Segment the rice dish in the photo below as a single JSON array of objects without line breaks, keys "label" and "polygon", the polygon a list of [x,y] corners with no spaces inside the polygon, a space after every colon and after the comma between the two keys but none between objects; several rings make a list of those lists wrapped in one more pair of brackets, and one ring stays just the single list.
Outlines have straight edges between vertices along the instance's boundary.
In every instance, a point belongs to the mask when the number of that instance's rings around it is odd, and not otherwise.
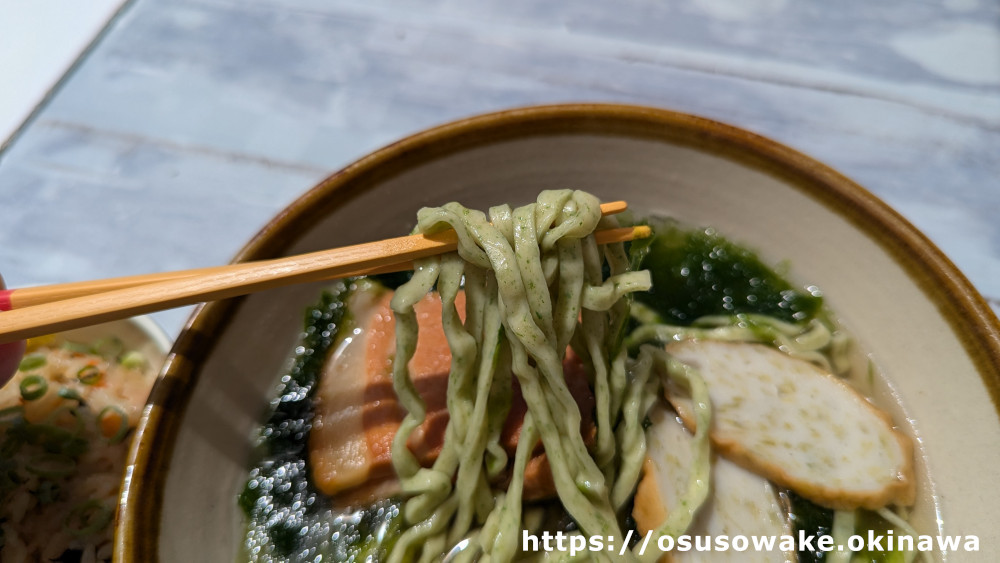
[{"label": "rice dish", "polygon": [[118,339],[112,337],[90,343],[60,342],[55,336],[29,340],[27,351],[13,379],[0,390],[0,527],[2,531],[1,561],[7,562],[42,561],[110,562],[116,508],[129,441],[155,378],[147,360],[138,352],[126,350]]}]

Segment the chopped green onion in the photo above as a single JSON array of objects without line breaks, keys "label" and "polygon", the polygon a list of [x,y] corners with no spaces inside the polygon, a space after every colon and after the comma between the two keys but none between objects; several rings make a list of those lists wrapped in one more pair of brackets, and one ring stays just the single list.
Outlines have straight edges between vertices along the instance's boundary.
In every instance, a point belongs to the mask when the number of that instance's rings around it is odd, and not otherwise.
[{"label": "chopped green onion", "polygon": [[[17,474],[16,467],[12,460],[0,460],[3,471],[0,471],[0,500],[6,504],[9,494],[18,488],[25,480]],[[1,550],[3,545],[0,545]]]},{"label": "chopped green onion", "polygon": [[74,400],[83,403],[84,401],[82,397],[77,390],[72,388],[66,387],[62,387],[58,392],[58,396],[65,399],[70,400]]},{"label": "chopped green onion", "polygon": [[13,433],[27,443],[36,445],[41,444],[47,435],[45,426],[24,421],[24,422],[8,432],[8,436]]},{"label": "chopped green onion", "polygon": [[91,499],[76,506],[66,517],[64,524],[70,534],[79,537],[91,535],[101,531],[111,522],[113,515],[112,510],[97,500]]},{"label": "chopped green onion", "polygon": [[33,401],[43,396],[48,391],[48,383],[44,378],[38,375],[31,375],[23,379],[20,383],[20,392],[23,399],[27,401]]},{"label": "chopped green onion", "polygon": [[44,505],[53,503],[58,499],[59,493],[59,485],[53,481],[43,480],[39,485],[35,493],[40,504]]},{"label": "chopped green onion", "polygon": [[59,430],[67,430],[56,424],[56,423],[63,413],[67,413],[71,415],[76,422],[75,429],[73,433],[74,435],[78,435],[82,433],[84,429],[84,422],[77,412],[74,407],[67,405],[63,405],[54,410],[44,419],[43,424]]},{"label": "chopped green onion", "polygon": [[8,424],[16,422],[24,416],[24,408],[21,404],[13,406],[0,409],[0,424]]},{"label": "chopped green onion", "polygon": [[106,338],[100,339],[94,342],[90,348],[92,353],[103,357],[109,360],[113,360],[119,357],[124,351],[124,343],[118,338],[113,336]]},{"label": "chopped green onion", "polygon": [[112,437],[108,438],[109,443],[114,444],[121,442],[128,433],[129,429],[129,424],[128,417],[122,409],[116,406],[110,405],[105,407],[98,413],[97,420],[98,424],[101,424],[106,414],[112,412],[118,415],[120,419],[119,427],[115,434]]},{"label": "chopped green onion", "polygon": [[31,354],[24,357],[21,361],[18,368],[21,371],[30,371],[41,367],[45,365],[47,361],[45,354]]},{"label": "chopped green onion", "polygon": [[100,369],[95,365],[88,365],[78,370],[77,377],[80,382],[87,385],[93,385],[98,382],[103,374]]},{"label": "chopped green onion", "polygon": [[40,445],[56,441],[67,440],[74,435],[67,430],[45,423],[40,424],[34,423],[28,423],[22,429],[22,433],[27,441],[32,444]]},{"label": "chopped green onion", "polygon": [[17,462],[13,459],[15,454],[18,453],[23,445],[23,440],[17,436],[9,435],[0,445],[0,492],[3,488],[2,481],[3,483],[5,471],[15,470],[15,477],[16,473]]},{"label": "chopped green onion", "polygon": [[120,363],[123,367],[135,369],[141,368],[146,365],[146,358],[142,353],[136,350],[132,350],[123,355],[120,360]]},{"label": "chopped green onion", "polygon": [[80,432],[74,432],[49,424],[38,424],[26,423],[14,427],[7,432],[8,438],[13,435],[25,443],[39,446],[51,454],[58,454],[74,458],[86,452],[89,446],[87,440],[76,435]]},{"label": "chopped green onion", "polygon": [[72,436],[67,439],[62,441],[58,446],[58,451],[65,455],[76,458],[82,455],[89,449],[89,442],[84,438],[76,436]]},{"label": "chopped green onion", "polygon": [[86,354],[90,353],[90,347],[84,344],[77,342],[70,341],[66,341],[62,343],[62,348],[67,351],[82,354]]},{"label": "chopped green onion", "polygon": [[74,472],[76,468],[76,461],[68,455],[52,453],[44,453],[31,457],[25,464],[25,469],[30,472],[42,477],[51,478],[58,478],[67,476]]}]

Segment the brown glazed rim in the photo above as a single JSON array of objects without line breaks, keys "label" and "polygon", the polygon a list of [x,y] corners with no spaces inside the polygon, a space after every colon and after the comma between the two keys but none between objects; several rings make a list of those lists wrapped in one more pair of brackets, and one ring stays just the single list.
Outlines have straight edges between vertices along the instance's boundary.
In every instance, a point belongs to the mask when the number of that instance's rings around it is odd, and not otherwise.
[{"label": "brown glazed rim", "polygon": [[[663,109],[613,104],[567,104],[513,109],[455,121],[400,140],[358,160],[318,184],[277,215],[236,255],[235,262],[280,256],[304,233],[325,215],[377,183],[428,162],[469,148],[517,138],[573,134],[594,134],[649,139],[681,145],[722,156],[784,180],[847,219],[893,256],[946,318],[978,370],[1000,415],[1000,322],[976,290],[943,253],[906,220],[865,189],[829,167],[767,138],[715,121]],[[212,336],[224,330],[244,300],[238,299],[205,304],[195,311],[175,344],[152,393],[131,448],[118,514],[115,554],[117,562],[158,561],[159,528],[166,476],[183,413],[200,372],[199,367],[212,352],[216,341]]]}]

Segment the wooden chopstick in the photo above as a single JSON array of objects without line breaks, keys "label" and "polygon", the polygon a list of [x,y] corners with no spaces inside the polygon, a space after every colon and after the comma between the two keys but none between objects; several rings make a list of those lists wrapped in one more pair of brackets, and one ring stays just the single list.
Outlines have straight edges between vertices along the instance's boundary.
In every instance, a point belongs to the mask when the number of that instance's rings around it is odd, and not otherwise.
[{"label": "wooden chopstick", "polygon": [[[431,236],[416,235],[255,263],[232,264],[207,274],[171,279],[36,305],[0,313],[0,343],[42,335],[170,308],[233,297],[296,283],[305,283],[377,272],[399,271],[402,264],[417,259],[454,250],[457,246],[457,239],[453,230]],[[597,231],[596,236],[599,243],[604,244],[648,237],[651,233],[648,226]]]},{"label": "wooden chopstick", "polygon": [[[7,311],[63,300],[164,281],[188,277],[208,275],[230,269],[232,265],[211,267],[95,280],[14,289],[0,290],[0,311]],[[627,203],[622,200],[601,204],[601,211],[603,216],[621,213],[627,209]],[[339,277],[355,275],[385,273],[409,269],[401,266],[397,269],[390,268],[385,270],[374,269],[345,274]],[[277,260],[253,262],[261,266],[276,262]]]},{"label": "wooden chopstick", "polygon": [[[232,269],[233,265],[220,266],[102,279],[14,289],[0,290],[0,312],[25,308],[68,299],[93,295],[115,290],[141,286],[164,281],[207,275]],[[386,273],[406,270],[407,262],[370,270],[361,273],[370,274]],[[263,260],[247,263],[263,267],[275,260]]]},{"label": "wooden chopstick", "polygon": [[[304,283],[377,272],[398,271],[409,261],[454,250],[458,243],[453,230],[430,236],[416,235],[255,263],[242,263],[218,268],[209,273],[169,279],[31,306],[0,313],[0,343],[36,336],[175,307],[238,296],[295,283]],[[645,226],[599,231],[596,236],[599,243],[604,244],[648,237],[652,232]]]}]

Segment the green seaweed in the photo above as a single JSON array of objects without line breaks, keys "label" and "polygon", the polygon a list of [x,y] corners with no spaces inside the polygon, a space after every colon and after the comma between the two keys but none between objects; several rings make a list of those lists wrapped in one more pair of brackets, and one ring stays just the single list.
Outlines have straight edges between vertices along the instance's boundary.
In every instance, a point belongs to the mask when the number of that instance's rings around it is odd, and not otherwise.
[{"label": "green seaweed", "polygon": [[795,288],[777,271],[769,267],[753,252],[729,241],[711,229],[686,229],[671,221],[659,221],[653,224],[654,236],[641,242],[634,243],[630,249],[633,265],[650,271],[654,289],[648,292],[635,294],[635,299],[653,309],[660,317],[659,322],[686,327],[700,317],[711,315],[764,314],[789,322],[805,322],[817,316],[822,309],[823,299],[818,293]]},{"label": "green seaweed", "polygon": [[808,538],[812,538],[811,544],[814,549],[810,550],[800,546],[798,552],[798,562],[803,563],[816,563],[825,561],[827,553],[817,548],[817,542],[820,537],[830,535],[832,531],[834,510],[820,506],[790,490],[786,490],[782,495],[788,500],[790,518],[797,537],[800,531]]}]

